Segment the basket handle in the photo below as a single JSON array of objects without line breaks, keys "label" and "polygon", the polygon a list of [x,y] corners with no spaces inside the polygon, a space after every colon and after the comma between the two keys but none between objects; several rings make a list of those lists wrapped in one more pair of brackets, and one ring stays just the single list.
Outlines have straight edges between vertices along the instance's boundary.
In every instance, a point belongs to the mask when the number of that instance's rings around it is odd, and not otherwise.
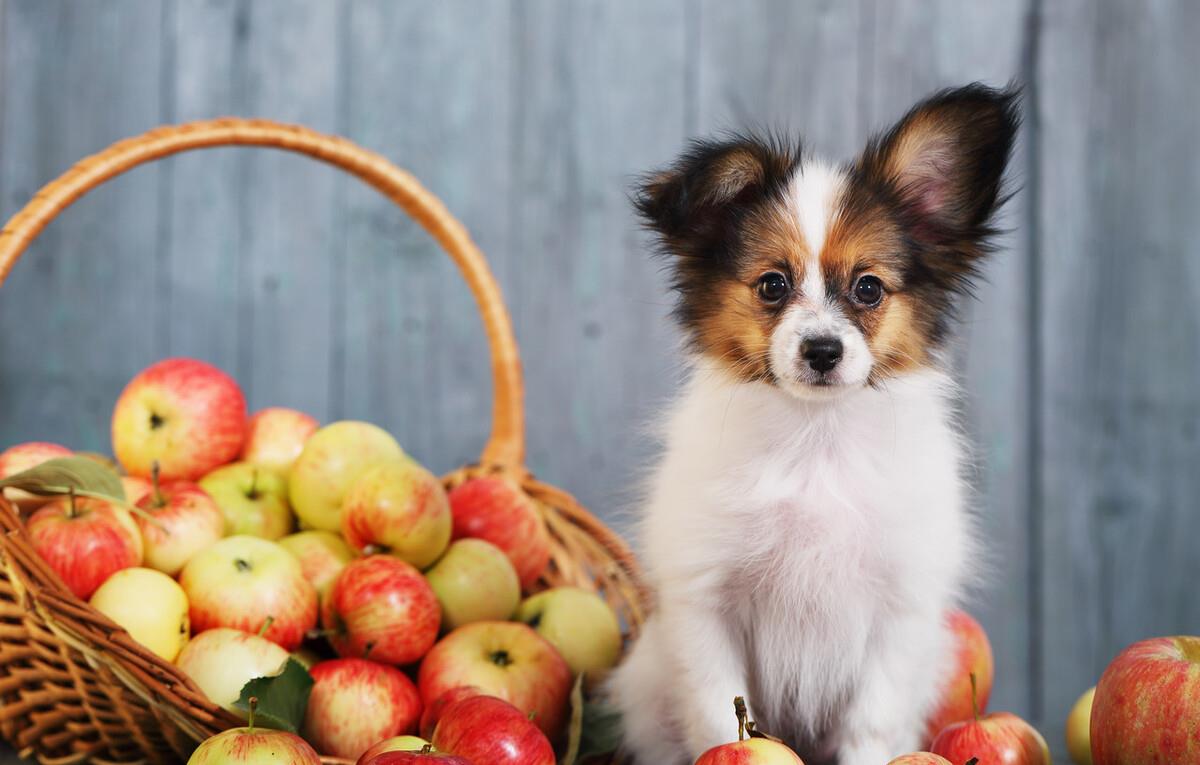
[{"label": "basket handle", "polygon": [[232,145],[270,147],[306,155],[340,168],[376,188],[424,228],[453,259],[470,289],[480,312],[490,348],[493,395],[492,431],[480,458],[484,464],[508,467],[521,467],[524,457],[524,420],[522,371],[512,327],[500,290],[483,255],[460,222],[451,215],[441,201],[409,174],[378,154],[362,148],[345,139],[316,132],[303,127],[256,119],[225,118],[160,127],[121,141],[81,161],[41,189],[0,231],[0,286],[19,257],[50,221],[81,196],[109,179],[142,164],[188,150]]}]

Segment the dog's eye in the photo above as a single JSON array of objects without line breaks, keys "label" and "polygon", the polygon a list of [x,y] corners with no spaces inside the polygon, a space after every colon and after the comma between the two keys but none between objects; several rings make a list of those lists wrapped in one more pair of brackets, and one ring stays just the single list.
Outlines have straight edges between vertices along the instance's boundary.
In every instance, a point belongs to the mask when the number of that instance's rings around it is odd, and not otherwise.
[{"label": "dog's eye", "polygon": [[771,304],[778,303],[786,297],[789,291],[789,286],[785,277],[777,272],[768,272],[759,278],[757,285],[757,293],[764,302]]},{"label": "dog's eye", "polygon": [[861,304],[868,307],[878,305],[883,296],[883,286],[881,281],[877,277],[868,274],[860,277],[855,284],[853,291],[855,300]]}]

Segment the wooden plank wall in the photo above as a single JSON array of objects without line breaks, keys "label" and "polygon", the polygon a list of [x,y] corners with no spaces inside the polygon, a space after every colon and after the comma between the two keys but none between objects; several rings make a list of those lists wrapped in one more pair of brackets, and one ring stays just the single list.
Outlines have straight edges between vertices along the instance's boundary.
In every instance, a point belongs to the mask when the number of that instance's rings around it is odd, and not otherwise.
[{"label": "wooden plank wall", "polygon": [[[0,208],[6,217],[76,159],[155,124],[227,114],[269,116],[343,134],[415,171],[465,221],[491,260],[512,310],[528,376],[530,466],[621,527],[653,446],[644,430],[677,382],[676,336],[666,317],[671,297],[626,201],[632,176],[672,158],[687,137],[751,125],[799,130],[812,150],[843,159],[925,92],[971,79],[1027,84],[1027,119],[1012,177],[1021,190],[1005,213],[1008,233],[976,300],[967,304],[956,354],[965,389],[964,420],[977,445],[978,509],[989,541],[988,578],[975,603],[997,649],[995,704],[1038,719],[1056,741],[1069,704],[1120,647],[1138,637],[1200,629],[1200,598],[1196,597],[1200,428],[1200,260],[1197,66],[1200,11],[1186,0],[1002,0],[990,3],[908,0],[586,0],[289,2],[285,0],[119,0],[107,3],[7,0],[0,4]],[[472,305],[446,258],[373,191],[309,161],[278,153],[215,150],[139,169],[82,201],[49,228],[14,272],[0,301],[0,444],[40,437],[103,450],[112,401],[131,373],[168,353],[205,357],[239,376],[253,404],[296,405],[326,420],[356,416],[380,422],[436,471],[473,459],[488,429],[487,362]]]}]

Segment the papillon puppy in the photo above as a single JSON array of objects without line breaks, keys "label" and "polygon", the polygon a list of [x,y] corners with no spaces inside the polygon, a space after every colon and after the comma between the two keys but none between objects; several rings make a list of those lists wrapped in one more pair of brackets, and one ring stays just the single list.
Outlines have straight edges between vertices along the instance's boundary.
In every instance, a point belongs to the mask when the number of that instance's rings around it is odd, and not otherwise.
[{"label": "papillon puppy", "polygon": [[1017,94],[974,85],[938,93],[916,106],[849,165],[825,164],[782,140],[740,136],[696,143],[672,166],[645,179],[635,201],[669,261],[678,295],[676,314],[691,351],[689,379],[665,420],[665,450],[651,481],[639,533],[642,560],[656,597],[654,612],[607,687],[624,718],[625,750],[638,765],[689,765],[708,748],[737,738],[732,699],[744,695],[759,729],[782,738],[810,764],[880,765],[919,746],[955,657],[945,618],[969,582],[974,544],[964,473],[966,450],[955,420],[956,389],[943,358],[957,297],[968,291],[996,232],[991,220],[1002,200],[1002,179],[1018,126]]}]

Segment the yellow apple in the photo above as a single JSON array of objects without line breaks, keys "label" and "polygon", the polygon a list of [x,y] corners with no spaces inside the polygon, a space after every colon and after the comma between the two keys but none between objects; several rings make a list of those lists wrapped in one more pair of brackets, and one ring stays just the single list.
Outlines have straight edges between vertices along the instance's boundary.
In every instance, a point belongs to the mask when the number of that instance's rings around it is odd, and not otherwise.
[{"label": "yellow apple", "polygon": [[355,421],[339,421],[319,429],[306,441],[303,449],[290,470],[288,478],[291,505],[304,527],[335,532],[340,531],[342,502],[347,492],[364,473],[379,464],[404,458],[404,454],[397,442],[384,430],[368,423]]},{"label": "yellow apple", "polygon": [[1092,765],[1092,757],[1090,739],[1090,721],[1094,695],[1096,688],[1092,687],[1081,695],[1072,708],[1068,716],[1066,724],[1066,740],[1069,757],[1077,765]]},{"label": "yellow apple", "polygon": [[288,652],[277,644],[261,637],[231,628],[215,628],[197,634],[179,654],[176,663],[197,685],[214,704],[233,711],[233,705],[239,697],[242,689],[249,680],[279,674],[289,657]]},{"label": "yellow apple", "polygon": [[111,575],[95,592],[89,601],[92,606],[122,627],[137,641],[167,661],[174,661],[189,639],[188,600],[182,588],[174,579],[159,571],[147,568],[136,567],[121,570]]},{"label": "yellow apple", "polygon": [[442,626],[447,632],[470,622],[507,620],[512,616],[520,602],[520,584],[515,570],[505,553],[493,544],[480,539],[463,539],[452,543],[444,555],[425,575],[442,608]]},{"label": "yellow apple", "polygon": [[575,674],[584,673],[593,676],[615,665],[620,656],[622,640],[618,619],[610,606],[595,593],[577,587],[556,587],[526,599],[517,610],[515,620],[527,623],[557,648]]},{"label": "yellow apple", "polygon": [[328,531],[308,530],[289,535],[278,540],[278,544],[294,556],[300,564],[304,577],[313,584],[322,600],[341,570],[354,558],[354,553],[341,537]]},{"label": "yellow apple", "polygon": [[226,535],[249,535],[276,541],[292,530],[292,517],[287,498],[287,483],[283,475],[269,468],[245,462],[238,462],[219,467],[202,478],[198,483],[214,500],[223,513]]}]

